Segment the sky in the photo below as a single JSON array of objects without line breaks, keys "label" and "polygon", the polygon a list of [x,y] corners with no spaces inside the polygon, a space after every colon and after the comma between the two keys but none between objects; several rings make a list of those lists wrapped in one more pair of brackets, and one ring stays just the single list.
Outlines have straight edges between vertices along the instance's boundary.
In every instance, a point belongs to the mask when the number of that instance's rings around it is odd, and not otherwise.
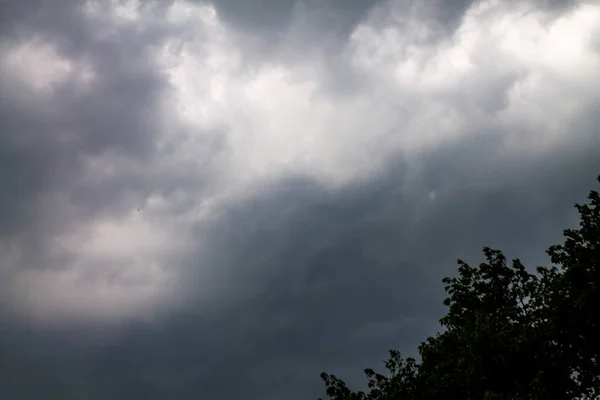
[{"label": "sky", "polygon": [[414,357],[419,343],[440,329],[438,319],[445,314],[442,277],[454,274],[458,257],[474,265],[483,261],[482,247],[495,247],[533,267],[550,263],[543,250],[561,241],[562,229],[577,226],[575,203],[584,201],[600,169],[600,3],[591,1],[349,0],[120,0],[4,0],[0,2],[0,398],[9,400],[200,399],[314,399],[325,394],[319,373],[329,371],[361,389],[363,368],[382,369],[389,348]]}]

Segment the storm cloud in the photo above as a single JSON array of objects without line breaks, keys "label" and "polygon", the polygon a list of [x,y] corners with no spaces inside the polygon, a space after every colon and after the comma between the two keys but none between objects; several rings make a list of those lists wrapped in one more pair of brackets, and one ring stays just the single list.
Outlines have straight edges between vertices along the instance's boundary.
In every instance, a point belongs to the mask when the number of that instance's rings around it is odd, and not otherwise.
[{"label": "storm cloud", "polygon": [[573,203],[583,201],[600,170],[600,7],[592,2],[547,2],[362,0],[210,1],[24,0],[0,2],[0,397],[8,399],[198,399],[309,399],[323,394],[319,373],[325,369],[359,386],[362,368],[379,366],[391,347],[413,356],[419,343],[439,328],[437,321],[444,314],[442,277],[454,273],[456,258],[479,263],[483,246],[497,247],[531,267],[548,262],[543,250],[559,241],[562,230],[578,222]]}]

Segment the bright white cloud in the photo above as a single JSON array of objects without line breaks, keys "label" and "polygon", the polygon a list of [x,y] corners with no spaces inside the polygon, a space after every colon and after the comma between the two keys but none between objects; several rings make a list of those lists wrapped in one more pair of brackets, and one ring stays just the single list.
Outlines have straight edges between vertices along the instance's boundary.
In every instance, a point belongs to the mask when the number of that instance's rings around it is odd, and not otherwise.
[{"label": "bright white cloud", "polygon": [[[152,199],[148,208],[143,211],[137,211],[120,219],[78,221],[78,226],[72,227],[49,243],[47,252],[35,269],[25,263],[28,259],[17,248],[3,254],[4,275],[12,280],[8,290],[12,307],[24,315],[32,317],[39,322],[52,324],[63,321],[92,322],[100,320],[118,322],[134,318],[151,319],[166,303],[174,300],[177,273],[172,264],[182,252],[186,252],[188,244],[181,235],[173,240],[174,232],[167,221],[155,222],[141,216],[156,207],[157,200]],[[20,265],[21,271],[11,270],[9,265]]]},{"label": "bright white cloud", "polygon": [[39,37],[35,37],[16,45],[0,44],[0,66],[5,74],[10,78],[16,79],[19,83],[33,92],[37,96],[50,100],[56,89],[68,81],[75,82],[80,90],[89,89],[95,77],[94,71],[85,63],[67,59],[59,54],[53,44]]}]

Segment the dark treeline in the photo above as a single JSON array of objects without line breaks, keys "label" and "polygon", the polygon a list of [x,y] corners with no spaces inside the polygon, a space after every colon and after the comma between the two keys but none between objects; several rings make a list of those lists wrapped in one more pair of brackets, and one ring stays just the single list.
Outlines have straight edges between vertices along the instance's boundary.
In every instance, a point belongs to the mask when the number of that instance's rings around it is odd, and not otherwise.
[{"label": "dark treeline", "polygon": [[441,320],[442,332],[426,339],[419,347],[419,359],[403,358],[399,352],[391,351],[384,375],[366,368],[367,392],[350,390],[344,382],[333,375],[322,373],[327,395],[333,400],[375,400],[460,399],[470,400],[513,399],[600,399],[600,197],[597,191],[591,191],[586,204],[576,206],[580,216],[579,228],[564,230],[564,244],[551,246],[547,251],[552,266],[537,267],[536,272],[531,272],[517,259],[508,262],[501,251],[484,247],[486,262],[474,267],[458,260],[458,276],[443,278],[447,295],[444,302],[449,311]]}]

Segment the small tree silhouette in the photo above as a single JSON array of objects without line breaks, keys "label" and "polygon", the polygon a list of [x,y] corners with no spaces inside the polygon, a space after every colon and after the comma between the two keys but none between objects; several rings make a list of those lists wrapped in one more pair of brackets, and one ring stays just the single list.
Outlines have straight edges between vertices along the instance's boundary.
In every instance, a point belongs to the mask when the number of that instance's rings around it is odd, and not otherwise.
[{"label": "small tree silhouette", "polygon": [[581,218],[579,228],[564,230],[564,244],[551,246],[547,251],[553,265],[536,268],[536,273],[529,272],[517,258],[508,264],[503,252],[485,247],[483,251],[487,261],[476,268],[458,260],[458,276],[442,279],[448,296],[444,302],[449,311],[440,321],[445,330],[425,340],[419,347],[420,361],[411,358],[403,359],[399,352],[391,350],[389,360],[384,364],[388,372],[385,376],[370,369],[365,370],[369,391],[356,393],[334,375],[322,374],[328,397],[333,400],[373,400],[456,399],[490,400],[504,399],[595,399],[600,395],[600,197],[597,191],[590,191],[588,204],[575,204]]}]

